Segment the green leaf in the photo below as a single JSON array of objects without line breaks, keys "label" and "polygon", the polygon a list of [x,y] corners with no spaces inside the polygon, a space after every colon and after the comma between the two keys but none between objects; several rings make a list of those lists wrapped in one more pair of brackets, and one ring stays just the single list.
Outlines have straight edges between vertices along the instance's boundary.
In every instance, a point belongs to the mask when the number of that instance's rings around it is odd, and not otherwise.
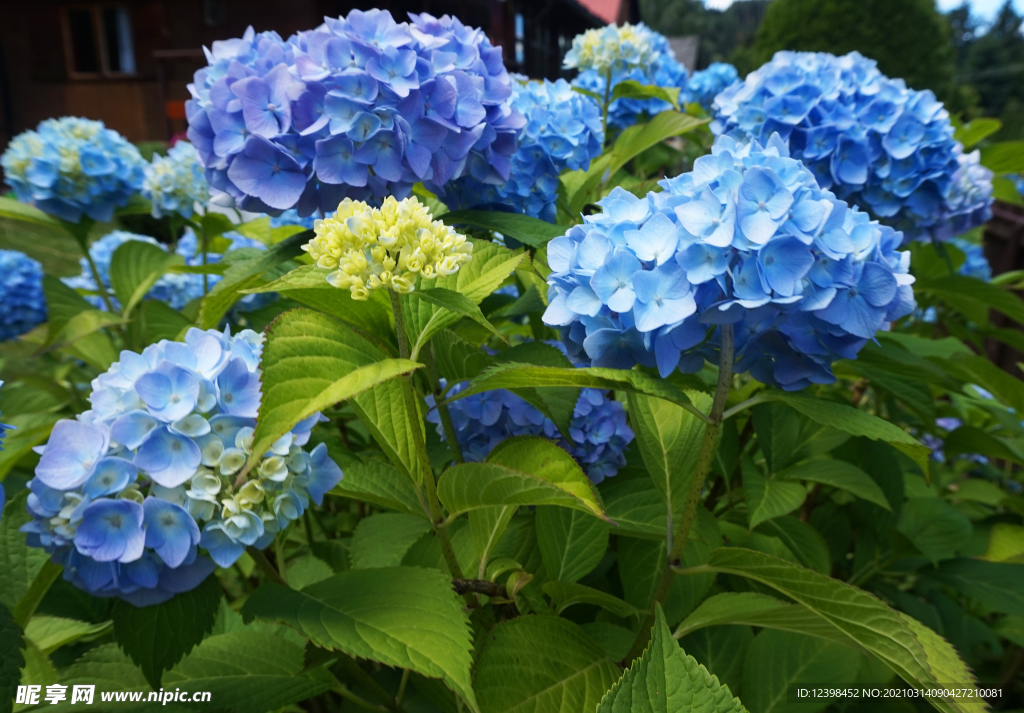
[{"label": "green leaf", "polygon": [[791,465],[807,458],[829,452],[850,438],[847,434],[827,425],[823,425],[780,403],[763,403],[755,406],[752,411],[753,426],[770,474],[776,474]]},{"label": "green leaf", "polygon": [[[485,507],[472,510],[468,515],[470,531],[478,563],[478,578],[484,578],[488,573],[488,563],[495,548],[505,532],[512,518],[518,510],[518,505]],[[518,564],[514,569],[519,569]]]},{"label": "green leaf", "polygon": [[667,534],[667,522],[665,505],[660,492],[650,478],[634,478],[627,480],[616,479],[607,485],[602,484],[602,493],[605,504],[605,512],[609,519],[615,523],[613,532],[617,535],[656,539],[665,538]]},{"label": "green leaf", "polygon": [[[417,289],[443,288],[460,293],[476,305],[498,288],[505,280],[527,257],[524,251],[513,251],[493,243],[473,240],[473,259],[460,267],[458,272],[451,276],[420,280]],[[415,359],[421,350],[437,332],[456,323],[462,319],[461,315],[421,300],[403,299],[402,303],[411,347],[411,358]]]},{"label": "green leaf", "polygon": [[33,582],[45,563],[49,562],[49,556],[42,548],[27,547],[25,535],[18,531],[20,527],[32,519],[26,509],[27,490],[23,490],[8,501],[0,518],[0,604],[13,613],[20,602],[29,590]]},{"label": "green leaf", "polygon": [[444,288],[416,289],[411,296],[475,321],[503,341],[507,343],[505,338],[484,316],[477,304],[460,293]]},{"label": "green leaf", "polygon": [[553,238],[564,235],[570,226],[555,225],[531,216],[514,213],[476,210],[457,210],[434,218],[448,225],[468,225],[486,230],[494,231],[534,248],[540,248]]},{"label": "green leaf", "polygon": [[115,601],[112,611],[115,639],[120,647],[139,666],[148,682],[155,688],[159,688],[165,671],[170,670],[213,629],[223,592],[217,576],[210,576],[194,590],[177,594],[166,602],[146,607],[137,607],[119,599]]},{"label": "green leaf", "polygon": [[246,468],[251,468],[274,442],[302,420],[327,407],[349,398],[398,375],[409,373],[422,365],[403,359],[388,359],[383,351],[337,319],[311,310],[302,309],[286,312],[268,328],[261,361],[263,394],[251,455]]},{"label": "green leaf", "polygon": [[998,175],[1013,174],[1024,172],[1024,141],[1004,141],[989,145],[981,149],[981,164]]},{"label": "green leaf", "polygon": [[667,111],[657,114],[649,123],[630,126],[621,132],[612,149],[612,161],[608,168],[608,175],[613,175],[633,158],[649,148],[665,140],[688,132],[707,123],[709,119],[700,119],[691,115],[675,111]]},{"label": "green leaf", "polygon": [[[711,553],[707,566],[692,569],[699,571],[707,570],[749,578],[777,590],[824,619],[852,641],[852,645],[862,647],[888,665],[909,684],[918,689],[973,686],[974,678],[951,645],[915,620],[891,609],[875,597],[845,583],[771,556],[740,548],[721,548]],[[985,705],[981,698],[932,699],[931,703],[943,713],[984,711]]]},{"label": "green leaf", "polygon": [[983,557],[988,561],[999,562],[1006,561],[1020,563],[1024,563],[1024,527],[1008,523],[995,523],[990,532],[988,548]]},{"label": "green leaf", "polygon": [[297,589],[301,589],[309,585],[329,578],[335,573],[331,566],[313,554],[306,554],[289,562],[287,569],[287,580],[290,586]]},{"label": "green leaf", "polygon": [[392,379],[373,387],[351,399],[349,403],[371,435],[392,464],[405,474],[411,484],[420,484],[422,476],[417,460],[413,429],[417,428],[424,433],[424,423],[421,415],[409,414],[403,391],[405,387],[398,379]]},{"label": "green leaf", "polygon": [[560,617],[540,615],[514,618],[499,624],[486,636],[475,667],[474,687],[478,694],[482,713],[577,713],[594,710],[604,694],[618,676],[618,669],[606,656],[604,650],[587,636],[578,625]]},{"label": "green leaf", "polygon": [[755,468],[743,473],[743,481],[749,508],[748,517],[750,530],[756,527],[761,523],[785,515],[800,507],[806,498],[807,494],[803,486],[798,483],[764,478]]},{"label": "green leaf", "polygon": [[567,583],[574,583],[591,572],[600,562],[608,548],[609,530],[607,522],[579,510],[541,505],[535,512],[535,524],[539,547],[547,577]]},{"label": "green leaf", "polygon": [[7,197],[0,197],[0,217],[17,221],[30,223],[51,228],[61,228],[60,223],[50,216],[35,207]]},{"label": "green leaf", "polygon": [[451,397],[452,401],[486,391],[505,388],[510,389],[533,387],[566,387],[595,388],[603,390],[616,390],[653,396],[667,400],[681,406],[706,421],[707,417],[696,408],[684,391],[668,381],[659,379],[639,371],[630,371],[602,368],[562,368],[515,364],[500,364],[487,370],[471,382],[470,387]]},{"label": "green leaf", "polygon": [[957,128],[954,134],[954,139],[961,142],[965,149],[969,150],[973,146],[989,136],[997,132],[1001,128],[1002,124],[998,119],[992,118],[977,118]]},{"label": "green leaf", "polygon": [[436,335],[432,342],[433,352],[436,366],[440,375],[450,383],[454,383],[469,380],[480,374],[483,370],[497,363],[496,357],[492,356],[450,330],[443,330]]},{"label": "green leaf", "polygon": [[779,517],[762,523],[758,527],[758,532],[777,538],[796,555],[800,563],[813,570],[828,575],[831,571],[831,560],[826,542],[814,527],[794,517]]},{"label": "green leaf", "polygon": [[486,463],[466,463],[453,466],[446,470],[438,482],[438,496],[450,513],[455,514],[483,507],[533,505],[554,505],[581,510],[600,517],[605,517],[591,484],[576,462],[563,450],[553,443],[544,439],[524,436],[506,440],[493,450]]},{"label": "green leaf", "polygon": [[[668,507],[669,519],[682,512],[690,487],[706,425],[690,411],[673,402],[631,392],[628,396],[628,409],[637,444],[649,474]],[[686,395],[696,409],[702,412],[710,411],[711,397],[701,392],[687,390]]]},{"label": "green leaf", "polygon": [[208,239],[214,238],[236,229],[235,225],[225,214],[213,212],[208,212],[200,218],[200,223]]},{"label": "green leaf", "polygon": [[469,622],[447,576],[440,571],[417,568],[396,567],[370,570],[350,570],[297,591],[271,583],[263,585],[250,595],[242,609],[245,616],[286,623],[318,646],[414,671],[430,678],[441,678],[475,711],[479,710],[470,680],[472,660]]},{"label": "green leaf", "polygon": [[674,634],[677,639],[707,627],[723,625],[753,626],[770,629],[793,632],[851,644],[850,639],[841,631],[810,609],[797,604],[782,601],[768,595],[752,592],[726,592],[711,596],[703,602],[679,625]]},{"label": "green leaf", "polygon": [[233,263],[225,272],[221,281],[216,284],[202,302],[199,313],[199,322],[202,329],[215,328],[228,311],[240,297],[241,291],[253,287],[261,282],[263,273],[303,254],[301,247],[311,238],[311,231],[303,231],[269,248],[258,256]]},{"label": "green leaf", "polygon": [[907,499],[902,505],[896,527],[902,533],[927,557],[934,562],[954,557],[959,550],[967,545],[973,529],[969,519],[946,501],[936,497],[921,497]]},{"label": "green leaf", "polygon": [[59,349],[63,349],[82,341],[107,327],[124,324],[122,317],[102,310],[89,308],[72,316],[63,323],[59,331],[50,330],[46,342],[38,353],[40,354]]},{"label": "green leaf", "polygon": [[398,566],[409,549],[421,536],[431,531],[430,522],[421,517],[403,513],[379,513],[360,520],[353,534],[350,546],[351,565],[353,569],[366,569]]},{"label": "green leaf", "polygon": [[549,581],[543,585],[543,590],[552,600],[558,614],[574,604],[589,604],[601,607],[618,617],[627,618],[635,617],[639,620],[640,610],[628,603],[608,593],[580,584],[561,581]]},{"label": "green leaf", "polygon": [[20,678],[20,670],[25,666],[25,661],[20,649],[23,649],[23,635],[21,630],[6,607],[0,605],[0,713],[11,713],[16,691]]},{"label": "green leaf", "polygon": [[1013,293],[1006,289],[980,280],[962,275],[948,275],[943,277],[920,280],[915,283],[915,291],[927,293],[952,304],[966,300],[970,303],[983,307],[985,312],[990,308],[1000,312],[1020,324],[1024,324],[1024,302]]},{"label": "green leaf", "polygon": [[233,229],[245,237],[258,241],[266,245],[270,245],[271,232],[272,230],[269,216],[265,216],[240,224]]},{"label": "green leaf", "polygon": [[641,610],[649,610],[653,597],[663,574],[668,551],[666,539],[651,540],[619,536],[617,542],[619,579],[621,580],[624,600]]},{"label": "green leaf", "polygon": [[128,315],[160,278],[164,274],[174,265],[184,262],[184,258],[153,244],[137,240],[130,240],[117,247],[110,260],[109,277],[114,294],[120,303],[123,314]]},{"label": "green leaf", "polygon": [[861,657],[859,653],[841,644],[785,631],[767,630],[757,635],[746,653],[742,683],[745,703],[751,713],[809,713],[825,708],[835,698],[809,699],[788,702],[788,691],[794,687],[827,688],[845,688],[855,680]]},{"label": "green leaf", "polygon": [[107,631],[111,626],[111,622],[91,623],[61,617],[43,616],[35,616],[29,622],[25,630],[25,636],[33,642],[44,654],[48,654],[65,645],[86,638],[93,638]]},{"label": "green leaf", "polygon": [[62,572],[62,566],[48,559],[39,570],[33,579],[27,590],[13,610],[15,621],[21,626],[26,626],[30,620],[52,584]]},{"label": "green leaf", "polygon": [[696,660],[707,668],[708,672],[715,676],[721,681],[727,681],[733,694],[737,696],[742,695],[741,683],[744,663],[746,653],[753,641],[754,636],[751,628],[743,626],[719,626],[704,628],[679,640],[680,646]]},{"label": "green leaf", "polygon": [[993,562],[969,558],[959,558],[941,563],[936,571],[927,572],[929,576],[939,580],[995,611],[1007,614],[1019,614],[1024,612],[1024,564],[1001,562]]},{"label": "green leaf", "polygon": [[611,98],[612,101],[622,98],[631,99],[653,99],[667,102],[674,108],[678,107],[679,95],[679,87],[664,87],[653,85],[642,84],[634,80],[623,80],[614,85]]},{"label": "green leaf", "polygon": [[858,467],[844,461],[831,459],[816,459],[788,468],[780,473],[778,477],[784,480],[813,482],[838,488],[890,511],[892,509],[882,490],[870,476]]},{"label": "green leaf", "polygon": [[155,343],[163,339],[177,341],[188,328],[194,326],[192,322],[180,312],[175,310],[166,303],[154,300],[147,300],[142,303],[141,314],[141,321],[144,325],[147,344]]},{"label": "green leaf", "polygon": [[392,510],[426,517],[412,481],[408,476],[389,463],[370,458],[361,458],[346,450],[338,437],[324,439],[330,456],[342,469],[344,477],[331,492],[336,495],[369,502]]},{"label": "green leaf", "polygon": [[[32,448],[46,441],[54,425],[60,418],[58,414],[44,413],[27,413],[14,416],[5,417],[3,421],[15,429],[8,431],[4,440],[3,448],[0,452],[0,480],[2,480],[21,459],[30,453]],[[0,603],[3,603],[2,592],[2,584],[0,584]],[[0,553],[4,546],[0,543]],[[2,554],[0,554],[0,562],[2,562]]]},{"label": "green leaf", "polygon": [[866,412],[847,405],[796,394],[772,390],[759,393],[761,400],[781,402],[787,405],[820,424],[833,427],[855,436],[863,436],[873,440],[879,440],[887,442],[910,457],[919,464],[924,472],[928,473],[930,450],[905,431],[890,423]]},{"label": "green leaf", "polygon": [[672,637],[660,605],[656,605],[656,616],[651,641],[640,658],[634,661],[597,707],[597,713],[709,713],[745,713],[745,709],[739,699],[734,697],[728,687],[722,684],[691,656],[687,655]]}]

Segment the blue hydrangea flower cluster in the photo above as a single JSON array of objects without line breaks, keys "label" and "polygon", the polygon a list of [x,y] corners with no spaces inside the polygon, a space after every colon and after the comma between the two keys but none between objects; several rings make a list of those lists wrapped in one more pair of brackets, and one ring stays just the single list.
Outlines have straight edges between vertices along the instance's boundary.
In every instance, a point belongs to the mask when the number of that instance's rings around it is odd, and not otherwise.
[{"label": "blue hydrangea flower cluster", "polygon": [[[611,92],[620,81],[633,80],[641,84],[680,89],[684,98],[687,87],[687,70],[675,57],[666,37],[640,23],[636,26],[626,25],[621,27],[609,26],[600,31],[598,36],[601,40],[600,53],[618,51],[611,63]],[[669,103],[658,99],[619,98],[609,104],[608,117],[609,126],[622,130],[651,116],[673,108]],[[581,70],[572,84],[604,98],[606,91],[606,69],[600,68],[608,63],[604,61],[585,66],[572,58],[571,50],[565,57],[565,67],[578,66]],[[631,37],[630,41],[623,41],[622,37],[628,28]],[[585,33],[574,40],[574,50],[577,42]]]},{"label": "blue hydrangea flower cluster", "polygon": [[0,159],[7,183],[14,191],[19,201],[32,204],[41,210],[71,222],[78,222],[83,214],[97,221],[110,221],[115,207],[123,206],[142,186],[145,162],[137,148],[116,132],[106,128],[102,122],[74,117],[44,120],[35,131],[29,130],[14,137]]},{"label": "blue hydrangea flower cluster", "polygon": [[[148,294],[148,298],[166,303],[176,310],[180,310],[193,300],[204,295],[203,276],[199,274],[169,273],[160,277]],[[113,231],[91,245],[89,251],[101,279],[109,294],[111,290],[109,274],[111,260],[117,248],[129,241],[140,241],[159,246],[166,250],[165,246],[151,237],[123,231]],[[84,297],[98,309],[106,310],[106,304],[98,294],[98,288],[87,260],[81,258],[81,275],[62,279],[64,283],[73,288],[85,291]],[[184,258],[187,265],[194,266],[202,264],[202,257],[197,236],[191,228],[186,228],[174,251]],[[265,249],[264,244],[233,231],[222,236],[232,241],[230,249],[249,248]],[[222,277],[218,275],[208,275],[208,284],[211,289]],[[206,260],[210,263],[219,262],[222,256],[212,252]],[[244,304],[250,298],[265,297],[260,295],[250,295],[243,299]],[[111,298],[117,307],[116,298],[111,294]]]},{"label": "blue hydrangea flower cluster", "polygon": [[444,197],[450,208],[480,208],[505,209],[555,222],[559,175],[565,170],[588,169],[591,161],[601,153],[604,140],[601,110],[594,100],[573,90],[567,81],[560,79],[555,82],[515,81],[511,105],[526,118],[526,124],[519,136],[516,152],[512,157],[510,175],[507,181],[496,185],[469,175],[449,184]]},{"label": "blue hydrangea flower cluster", "polygon": [[742,140],[757,139],[763,143],[776,132],[789,142],[791,154],[809,165],[820,185],[913,239],[949,239],[987,221],[991,214],[992,173],[980,165],[978,153],[964,154],[962,145],[955,140],[949,114],[931,91],[909,90],[901,79],[888,79],[877,70],[876,63],[854,52],[839,58],[825,53],[778,52],[771,61],[719,94],[714,103],[712,131]]},{"label": "blue hydrangea flower cluster", "polygon": [[989,282],[992,277],[992,269],[986,257],[982,246],[961,238],[955,238],[949,242],[964,254],[966,261],[957,269],[958,274]]},{"label": "blue hydrangea flower cluster", "polygon": [[748,371],[761,382],[791,390],[836,380],[829,366],[837,359],[852,358],[875,333],[914,309],[908,253],[898,251],[903,235],[874,221],[818,186],[812,173],[799,161],[789,157],[785,141],[774,135],[763,149],[756,141],[742,146],[727,136],[717,138],[711,154],[697,159],[692,172],[660,182],[665,191],[640,199],[618,188],[599,203],[603,210],[548,244],[549,302],[543,321],[561,329],[563,341],[573,358],[587,357],[598,367],[629,368],[638,363],[657,367],[664,377],[676,369],[693,373],[708,359],[717,361],[717,324],[734,324],[737,371]]},{"label": "blue hydrangea flower cluster", "polygon": [[388,11],[355,11],[283,41],[275,32],[255,34],[250,27],[242,38],[216,43],[206,52],[210,65],[196,73],[187,108],[190,136],[206,169],[214,199],[254,212],[276,212],[296,207],[300,215],[332,213],[344,197],[378,203],[386,196],[405,197],[419,180],[436,192],[453,179],[467,174],[494,185],[508,179],[516,134],[524,119],[510,107],[511,81],[503,63],[501,48],[492,46],[482,30],[465,26],[456,18],[410,14],[410,23],[396,23]]},{"label": "blue hydrangea flower cluster", "polygon": [[23,253],[16,251],[0,250],[0,342],[10,340],[27,332],[46,321],[47,317],[47,308],[42,284],[43,272],[40,264]]},{"label": "blue hydrangea flower cluster", "polygon": [[204,174],[204,168],[199,162],[196,150],[189,142],[179,141],[171,148],[166,156],[155,155],[150,164],[146,166],[142,190],[143,195],[152,202],[152,214],[155,219],[174,212],[188,219],[194,214],[194,204],[205,205],[209,199],[209,187]]},{"label": "blue hydrangea flower cluster", "polygon": [[716,62],[709,65],[706,69],[695,72],[689,79],[683,101],[687,103],[693,102],[698,104],[706,111],[710,112],[716,96],[734,83],[739,79],[738,71],[732,64]]},{"label": "blue hydrangea flower cluster", "polygon": [[235,334],[190,329],[183,342],[161,341],[139,353],[124,351],[108,371],[92,382],[91,410],[56,424],[32,478],[27,506],[34,519],[22,527],[30,546],[42,547],[64,566],[64,577],[86,592],[99,596],[117,596],[139,606],[157,603],[198,585],[217,565],[230,568],[248,546],[266,548],[281,529],[301,516],[312,501],[320,505],[324,496],[343,476],[322,443],[309,451],[304,449],[321,414],[306,419],[275,443],[243,482],[237,476],[250,455],[261,394],[259,363],[263,337],[248,330]]},{"label": "blue hydrangea flower cluster", "polygon": [[[553,440],[577,460],[591,481],[595,484],[615,475],[626,462],[625,451],[634,438],[621,403],[608,398],[602,390],[585,388],[577,401],[569,430],[572,442],[568,442],[562,437],[554,423],[533,406],[512,392],[505,390],[488,391],[451,402],[449,408],[465,461],[482,462],[496,446],[509,437],[526,435],[542,437]],[[443,429],[432,397],[428,397],[429,411],[426,420],[437,425],[437,433],[444,439]],[[469,386],[458,383],[448,394],[453,395]]]}]

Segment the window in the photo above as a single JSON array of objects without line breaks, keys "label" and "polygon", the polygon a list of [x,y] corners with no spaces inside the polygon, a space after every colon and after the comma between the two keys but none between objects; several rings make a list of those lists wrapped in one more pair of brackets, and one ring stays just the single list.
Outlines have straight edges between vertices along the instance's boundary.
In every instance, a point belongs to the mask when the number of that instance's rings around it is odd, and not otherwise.
[{"label": "window", "polygon": [[75,78],[131,75],[136,73],[136,66],[130,14],[126,7],[118,5],[96,4],[65,7],[62,16],[68,75]]},{"label": "window", "polygon": [[522,66],[525,60],[525,50],[524,41],[525,37],[524,24],[524,18],[522,14],[516,13],[514,19],[515,41],[515,64]]}]

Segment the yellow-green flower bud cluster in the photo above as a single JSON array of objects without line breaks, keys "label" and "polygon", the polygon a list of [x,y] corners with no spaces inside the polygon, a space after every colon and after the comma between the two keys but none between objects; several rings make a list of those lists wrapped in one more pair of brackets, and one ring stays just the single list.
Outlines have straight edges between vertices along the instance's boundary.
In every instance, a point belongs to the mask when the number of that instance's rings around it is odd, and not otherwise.
[{"label": "yellow-green flower bud cluster", "polygon": [[363,202],[344,199],[334,214],[314,223],[315,237],[303,247],[320,267],[332,270],[326,280],[337,288],[348,288],[354,300],[366,300],[375,289],[388,288],[400,294],[408,294],[414,290],[417,275],[427,278],[453,275],[465,263],[472,259],[472,243],[441,221],[435,221],[428,208],[412,197],[399,201],[389,195],[378,210]]}]

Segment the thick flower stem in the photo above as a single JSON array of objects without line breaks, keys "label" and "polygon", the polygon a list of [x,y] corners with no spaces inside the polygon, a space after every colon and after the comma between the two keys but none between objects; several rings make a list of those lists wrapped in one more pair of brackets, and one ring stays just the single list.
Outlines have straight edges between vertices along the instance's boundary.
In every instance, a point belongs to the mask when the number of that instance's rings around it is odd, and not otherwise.
[{"label": "thick flower stem", "polygon": [[677,566],[685,548],[700,502],[701,491],[713,458],[718,436],[723,420],[723,413],[731,382],[734,353],[733,329],[731,325],[721,325],[720,330],[720,357],[718,381],[709,417],[711,423],[705,427],[705,432],[701,443],[696,466],[682,514],[669,545],[670,549],[664,571],[654,596],[650,611],[641,627],[637,638],[625,659],[627,664],[639,656],[647,645],[654,622],[654,602],[664,604],[671,590],[674,577],[673,567]]},{"label": "thick flower stem", "polygon": [[[401,380],[403,394],[407,411],[412,422],[412,434],[418,462],[425,487],[431,520],[443,555],[453,578],[462,579],[463,575],[446,529],[441,506],[437,494],[436,484],[424,438],[417,395],[411,377],[402,375]],[[388,289],[395,320],[395,326],[400,356],[408,360],[410,352],[400,294]]]},{"label": "thick flower stem", "polygon": [[435,401],[447,445],[455,463],[460,464],[465,461],[457,438],[457,432],[451,417],[450,409],[446,403],[442,403],[441,398],[442,389],[434,358],[434,351],[432,345],[422,353],[425,357],[426,370]]},{"label": "thick flower stem", "polygon": [[246,551],[254,561],[258,568],[270,581],[285,587],[289,586],[286,580],[280,574],[271,562],[267,558],[262,551],[252,546],[248,546]]},{"label": "thick flower stem", "polygon": [[602,110],[603,124],[603,132],[605,144],[607,144],[608,136],[608,120],[611,91],[612,77],[612,71],[610,66],[605,75],[605,81],[606,85]]}]

